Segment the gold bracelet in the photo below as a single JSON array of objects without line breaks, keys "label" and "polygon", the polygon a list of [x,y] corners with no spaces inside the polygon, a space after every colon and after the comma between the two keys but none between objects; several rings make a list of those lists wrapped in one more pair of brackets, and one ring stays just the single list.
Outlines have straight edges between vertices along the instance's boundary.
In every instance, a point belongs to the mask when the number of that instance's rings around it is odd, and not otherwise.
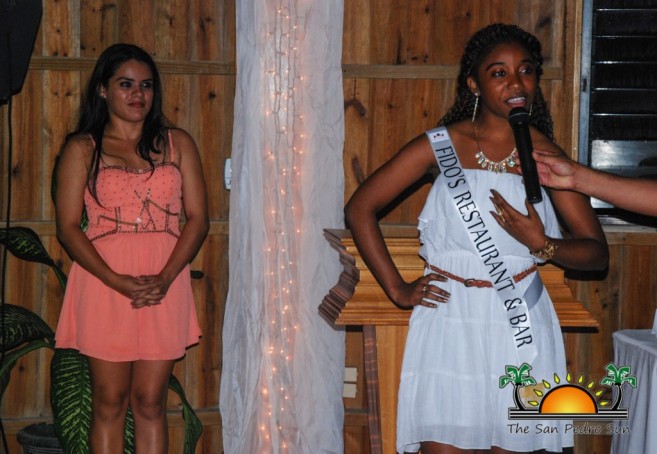
[{"label": "gold bracelet", "polygon": [[542,249],[537,250],[533,251],[530,251],[530,254],[535,257],[542,260],[549,260],[553,258],[558,248],[558,245],[554,243],[550,237],[547,237],[544,245]]}]

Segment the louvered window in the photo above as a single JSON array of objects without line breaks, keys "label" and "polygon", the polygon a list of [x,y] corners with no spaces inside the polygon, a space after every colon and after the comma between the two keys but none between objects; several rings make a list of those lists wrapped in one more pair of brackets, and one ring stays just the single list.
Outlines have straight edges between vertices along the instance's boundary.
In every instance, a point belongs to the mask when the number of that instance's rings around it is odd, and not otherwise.
[{"label": "louvered window", "polygon": [[[657,178],[657,0],[584,0],[580,118],[579,161],[593,168],[626,176]],[[593,206],[601,213],[622,213],[609,205],[598,200],[593,200]]]}]

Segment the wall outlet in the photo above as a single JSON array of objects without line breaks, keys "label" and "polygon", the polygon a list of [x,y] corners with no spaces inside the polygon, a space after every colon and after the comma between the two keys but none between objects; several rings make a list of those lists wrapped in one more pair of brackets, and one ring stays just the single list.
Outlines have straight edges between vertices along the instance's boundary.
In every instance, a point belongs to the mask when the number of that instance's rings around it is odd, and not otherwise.
[{"label": "wall outlet", "polygon": [[225,160],[224,169],[224,181],[225,189],[227,190],[231,190],[232,182],[232,168],[231,166],[232,162],[231,158],[229,158]]},{"label": "wall outlet", "polygon": [[343,397],[348,398],[355,398],[357,393],[357,383],[358,371],[356,367],[345,367],[344,381],[343,386]]},{"label": "wall outlet", "polygon": [[344,383],[343,386],[343,397],[346,398],[355,398],[357,393],[357,388],[355,383]]},{"label": "wall outlet", "polygon": [[358,372],[357,368],[355,367],[346,367],[345,370],[345,375],[344,382],[348,382],[353,383],[357,382]]}]

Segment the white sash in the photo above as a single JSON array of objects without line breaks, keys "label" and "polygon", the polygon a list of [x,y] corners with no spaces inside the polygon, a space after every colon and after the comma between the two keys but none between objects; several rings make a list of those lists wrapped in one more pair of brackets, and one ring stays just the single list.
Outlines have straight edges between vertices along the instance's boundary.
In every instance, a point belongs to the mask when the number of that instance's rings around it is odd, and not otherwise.
[{"label": "white sash", "polygon": [[543,290],[543,285],[538,272],[534,272],[533,281],[522,296],[512,276],[500,255],[491,231],[487,229],[473,196],[467,179],[445,127],[439,127],[426,132],[441,172],[440,178],[446,186],[458,215],[461,219],[476,252],[485,265],[497,294],[501,299],[520,362],[531,364],[537,354],[537,350],[532,333],[530,310],[535,305]]}]

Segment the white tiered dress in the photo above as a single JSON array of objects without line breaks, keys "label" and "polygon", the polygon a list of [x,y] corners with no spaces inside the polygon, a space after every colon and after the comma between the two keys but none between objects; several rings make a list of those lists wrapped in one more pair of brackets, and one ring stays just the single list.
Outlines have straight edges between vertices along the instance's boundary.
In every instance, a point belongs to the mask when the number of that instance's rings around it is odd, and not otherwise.
[{"label": "white tiered dress", "polygon": [[[433,283],[452,293],[449,301],[435,309],[418,306],[413,309],[404,355],[398,399],[397,452],[416,452],[421,441],[434,441],[468,449],[485,449],[496,446],[515,451],[531,451],[542,448],[555,453],[573,444],[573,435],[565,425],[571,421],[508,420],[508,409],[514,406],[512,384],[500,389],[499,382],[507,365],[520,366],[512,336],[501,301],[493,288],[466,288],[463,284],[451,280]],[[475,251],[444,184],[439,176],[431,189],[419,220],[421,248],[420,255],[429,263],[460,277],[489,280],[487,269]],[[490,198],[490,189],[494,188],[516,209],[525,213],[525,190],[520,176],[513,174],[496,174],[490,171],[465,169],[469,184],[486,226],[496,239],[497,246],[509,271],[514,275],[530,267],[535,261],[526,247],[500,228],[490,213],[494,208]],[[547,291],[543,292],[530,314],[534,341],[539,349],[529,374],[540,384],[543,380],[553,384],[555,373],[564,381],[566,374],[566,361],[560,325]],[[544,223],[546,235],[556,238],[561,237],[557,219],[547,195],[543,191],[543,202],[534,205]],[[533,274],[520,282],[518,286],[523,291],[532,282]]]}]

